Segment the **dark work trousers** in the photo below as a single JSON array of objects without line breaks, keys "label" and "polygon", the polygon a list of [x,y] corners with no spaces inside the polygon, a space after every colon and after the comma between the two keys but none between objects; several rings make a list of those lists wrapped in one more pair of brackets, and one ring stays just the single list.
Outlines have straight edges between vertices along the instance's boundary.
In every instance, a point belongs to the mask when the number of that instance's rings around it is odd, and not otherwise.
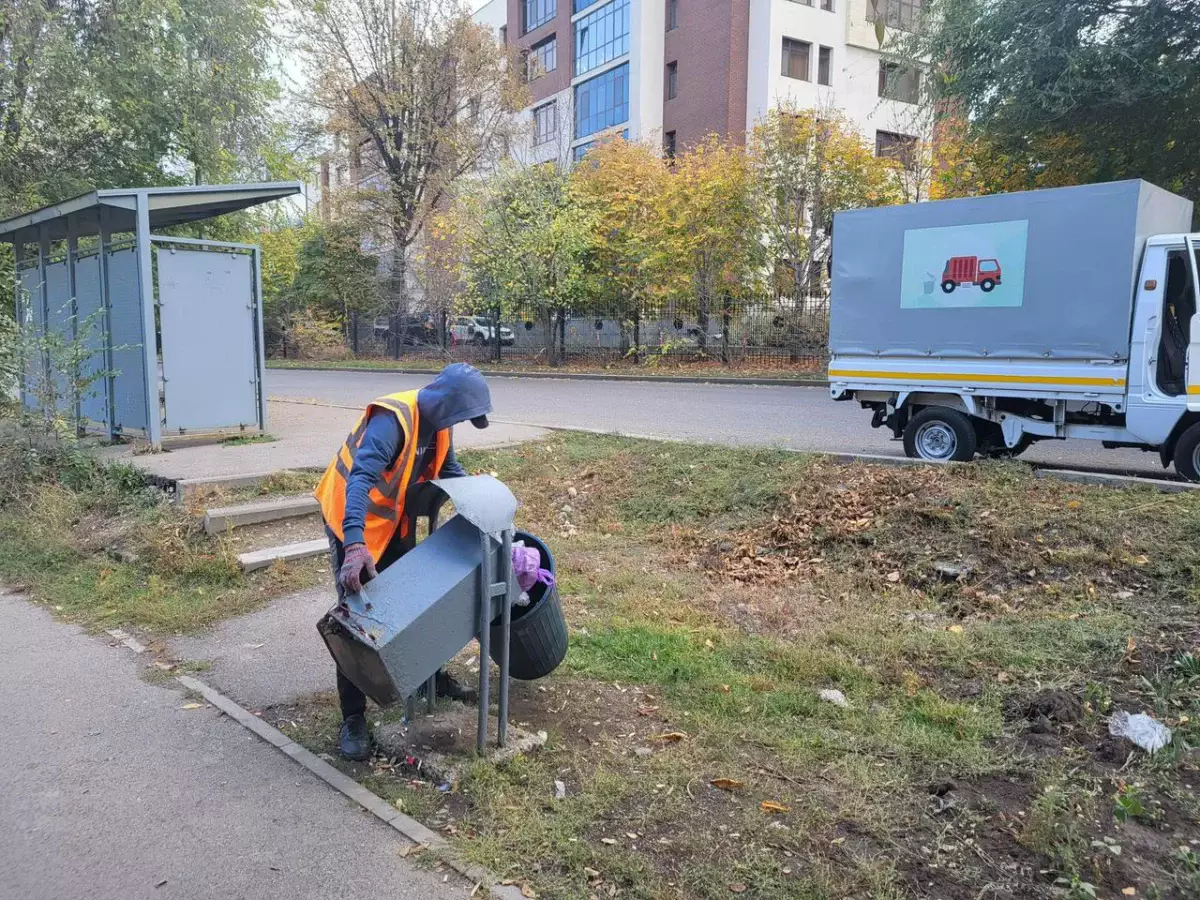
[{"label": "dark work trousers", "polygon": [[[365,714],[367,697],[343,673],[339,666],[336,678],[341,711],[344,719],[354,715]],[[345,590],[338,576],[344,557],[343,543],[326,527],[326,533],[330,546],[330,555],[336,590],[339,602],[344,600]],[[402,555],[397,537],[386,549],[377,566],[377,571],[381,572]]]}]

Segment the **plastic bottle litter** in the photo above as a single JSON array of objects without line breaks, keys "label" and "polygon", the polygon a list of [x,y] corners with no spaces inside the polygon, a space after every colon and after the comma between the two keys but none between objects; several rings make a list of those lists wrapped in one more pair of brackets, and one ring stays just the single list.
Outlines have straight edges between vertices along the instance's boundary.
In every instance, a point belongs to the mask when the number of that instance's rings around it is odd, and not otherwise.
[{"label": "plastic bottle litter", "polygon": [[1131,714],[1125,711],[1119,711],[1113,715],[1110,722],[1109,731],[1112,736],[1126,739],[1152,755],[1172,741],[1172,733],[1170,729],[1146,714]]}]

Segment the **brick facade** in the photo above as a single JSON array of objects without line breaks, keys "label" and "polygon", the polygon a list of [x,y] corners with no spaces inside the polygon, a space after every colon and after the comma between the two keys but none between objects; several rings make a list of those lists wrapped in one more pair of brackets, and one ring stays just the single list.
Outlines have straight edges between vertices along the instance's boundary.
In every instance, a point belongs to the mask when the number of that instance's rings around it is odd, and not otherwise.
[{"label": "brick facade", "polygon": [[712,133],[738,143],[744,143],[746,114],[749,0],[680,0],[677,15],[678,27],[665,34],[665,65],[677,61],[677,97],[664,100],[663,133],[675,132],[677,148],[693,145]]}]

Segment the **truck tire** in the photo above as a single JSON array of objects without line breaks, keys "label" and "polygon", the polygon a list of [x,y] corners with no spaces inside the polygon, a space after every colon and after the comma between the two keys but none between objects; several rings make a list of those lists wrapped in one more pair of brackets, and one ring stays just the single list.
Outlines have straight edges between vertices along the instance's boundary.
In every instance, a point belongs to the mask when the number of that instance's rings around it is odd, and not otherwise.
[{"label": "truck tire", "polygon": [[933,461],[969,461],[974,458],[978,445],[976,432],[969,418],[961,412],[945,407],[926,407],[912,417],[905,429],[903,439],[905,452],[908,457]]},{"label": "truck tire", "polygon": [[487,343],[487,339],[483,332],[477,330],[473,337],[473,343],[479,346],[483,346]]},{"label": "truck tire", "polygon": [[991,279],[986,279],[981,282],[980,287],[983,292],[990,293],[995,288],[996,282]]},{"label": "truck tire", "polygon": [[941,288],[945,294],[949,294],[953,293],[957,287],[957,283],[950,279],[942,281]]},{"label": "truck tire", "polygon": [[1200,481],[1200,422],[1186,429],[1176,443],[1173,457],[1176,473],[1189,481],[1194,482]]}]

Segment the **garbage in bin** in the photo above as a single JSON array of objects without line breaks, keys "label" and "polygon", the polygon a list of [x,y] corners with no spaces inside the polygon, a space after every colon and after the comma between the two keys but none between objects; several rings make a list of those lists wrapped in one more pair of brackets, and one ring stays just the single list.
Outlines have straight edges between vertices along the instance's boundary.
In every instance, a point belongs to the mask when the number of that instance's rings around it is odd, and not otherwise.
[{"label": "garbage in bin", "polygon": [[535,547],[526,546],[523,540],[514,541],[512,552],[513,569],[522,594],[514,601],[517,606],[526,606],[532,601],[528,592],[539,582],[551,587],[555,584],[554,575],[547,569],[541,567],[541,552]]},{"label": "garbage in bin", "polygon": [[[510,637],[509,675],[520,680],[536,680],[550,674],[564,660],[568,647],[568,631],[556,586],[554,557],[544,543],[533,535],[521,532],[514,532],[514,542],[519,541],[539,554],[539,571],[545,571],[547,578],[540,577],[529,590],[530,602],[525,607],[513,607]],[[499,641],[501,622],[494,620],[491,627],[492,637],[491,646],[492,658],[499,662],[496,649]]]}]

